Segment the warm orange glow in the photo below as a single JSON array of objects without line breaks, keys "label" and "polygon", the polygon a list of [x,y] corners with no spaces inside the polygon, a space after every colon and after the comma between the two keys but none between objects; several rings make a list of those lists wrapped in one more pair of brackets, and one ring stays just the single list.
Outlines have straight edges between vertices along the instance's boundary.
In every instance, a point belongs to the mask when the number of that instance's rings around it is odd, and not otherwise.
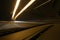
[{"label": "warm orange glow", "polygon": [[37,0],[31,0],[20,12],[15,16],[14,20],[23,12],[34,2]]},{"label": "warm orange glow", "polygon": [[17,0],[16,3],[12,16],[12,19],[14,19],[14,16],[19,5],[20,1],[21,0]]}]

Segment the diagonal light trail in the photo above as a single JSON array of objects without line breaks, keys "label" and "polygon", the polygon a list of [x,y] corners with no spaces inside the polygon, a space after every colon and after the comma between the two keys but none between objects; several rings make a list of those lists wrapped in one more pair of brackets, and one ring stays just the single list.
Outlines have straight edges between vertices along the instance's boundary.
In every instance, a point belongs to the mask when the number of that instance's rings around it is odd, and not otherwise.
[{"label": "diagonal light trail", "polygon": [[51,1],[53,0],[49,0],[41,4],[35,8],[33,9],[36,9],[50,2]]},{"label": "diagonal light trail", "polygon": [[[17,0],[13,13],[12,18],[13,20],[17,19],[17,17],[27,9],[30,5],[36,1],[37,0],[32,0],[20,11],[15,17],[15,14],[20,2],[20,0]],[[49,0],[43,3],[37,7],[35,9],[51,1],[52,0]]]},{"label": "diagonal light trail", "polygon": [[14,19],[14,16],[18,7],[21,0],[17,0],[16,3],[12,16],[12,19]]},{"label": "diagonal light trail", "polygon": [[15,16],[14,20],[23,12],[33,3],[37,0],[31,0],[20,12]]}]

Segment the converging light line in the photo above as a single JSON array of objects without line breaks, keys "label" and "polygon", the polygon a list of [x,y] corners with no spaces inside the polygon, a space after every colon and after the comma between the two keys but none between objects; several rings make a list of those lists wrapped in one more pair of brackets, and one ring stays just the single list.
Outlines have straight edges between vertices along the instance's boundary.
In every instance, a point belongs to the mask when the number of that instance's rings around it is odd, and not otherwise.
[{"label": "converging light line", "polygon": [[35,8],[33,9],[36,9],[50,2],[52,0],[49,0],[41,4]]},{"label": "converging light line", "polygon": [[18,7],[21,0],[17,0],[16,3],[12,16],[12,19],[14,19],[14,16]]},{"label": "converging light line", "polygon": [[23,12],[33,3],[37,0],[31,0],[20,12],[15,16],[14,20]]}]

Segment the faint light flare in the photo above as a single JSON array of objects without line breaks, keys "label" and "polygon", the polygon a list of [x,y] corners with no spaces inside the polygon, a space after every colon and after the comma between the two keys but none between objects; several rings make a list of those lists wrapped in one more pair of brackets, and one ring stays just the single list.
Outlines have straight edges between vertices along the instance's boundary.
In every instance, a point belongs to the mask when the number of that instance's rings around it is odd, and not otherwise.
[{"label": "faint light flare", "polygon": [[33,9],[36,9],[50,2],[52,0],[49,0],[41,4],[35,8]]},{"label": "faint light flare", "polygon": [[16,3],[12,16],[12,19],[14,19],[14,16],[18,7],[21,0],[17,0]]},{"label": "faint light flare", "polygon": [[20,12],[15,16],[14,20],[23,12],[33,3],[37,0],[31,0]]}]

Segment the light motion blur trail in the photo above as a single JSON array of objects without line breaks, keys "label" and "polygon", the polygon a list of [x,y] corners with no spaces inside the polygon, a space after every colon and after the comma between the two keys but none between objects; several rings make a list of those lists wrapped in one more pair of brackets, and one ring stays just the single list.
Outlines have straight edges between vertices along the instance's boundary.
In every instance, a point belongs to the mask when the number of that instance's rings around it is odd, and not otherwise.
[{"label": "light motion blur trail", "polygon": [[[32,0],[28,3],[27,4],[15,17],[15,14],[20,2],[20,0],[17,0],[14,11],[13,12],[12,19],[15,20],[17,19],[19,15],[25,11],[28,7],[36,1],[37,0]],[[35,9],[39,7],[44,5],[45,4],[50,2],[52,0],[49,0],[45,2],[36,7]]]},{"label": "light motion blur trail", "polygon": [[50,2],[51,1],[53,0],[49,0],[41,4],[35,8],[33,9],[36,9]]},{"label": "light motion blur trail", "polygon": [[16,3],[12,16],[12,19],[14,19],[14,16],[18,7],[21,0],[17,0]]},{"label": "light motion blur trail", "polygon": [[15,16],[14,20],[23,12],[33,3],[37,0],[31,0],[20,12]]}]

